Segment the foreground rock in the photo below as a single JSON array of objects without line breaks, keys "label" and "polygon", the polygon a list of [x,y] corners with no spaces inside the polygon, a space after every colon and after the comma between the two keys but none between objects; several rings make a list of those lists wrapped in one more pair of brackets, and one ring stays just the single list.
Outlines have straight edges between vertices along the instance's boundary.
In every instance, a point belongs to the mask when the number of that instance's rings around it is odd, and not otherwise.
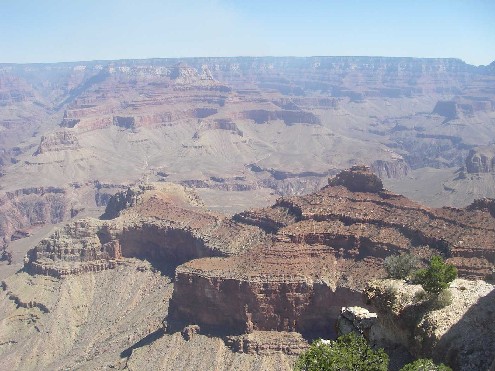
[{"label": "foreground rock", "polygon": [[449,290],[452,295],[452,303],[441,309],[433,310],[427,308],[427,303],[423,300],[418,299],[418,292],[423,291],[419,285],[409,285],[402,282],[390,280],[373,282],[367,287],[366,294],[368,300],[378,311],[378,320],[369,333],[369,340],[382,346],[401,345],[408,349],[414,356],[422,358],[432,358],[437,362],[445,362],[456,370],[488,370],[495,360],[495,300],[495,286],[483,281],[469,281],[457,278],[451,285]]}]

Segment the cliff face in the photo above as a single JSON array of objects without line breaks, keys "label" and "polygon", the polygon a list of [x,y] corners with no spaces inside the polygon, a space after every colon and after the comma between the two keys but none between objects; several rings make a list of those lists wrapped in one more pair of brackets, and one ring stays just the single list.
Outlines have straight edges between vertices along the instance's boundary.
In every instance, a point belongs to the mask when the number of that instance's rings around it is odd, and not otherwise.
[{"label": "cliff face", "polygon": [[446,255],[460,268],[460,274],[473,277],[485,277],[491,270],[490,260],[495,255],[493,217],[487,212],[447,209],[427,209],[404,198],[384,191],[378,178],[363,167],[355,167],[340,174],[330,181],[331,186],[311,195],[280,200],[271,208],[243,213],[234,218],[240,222],[259,226],[275,236],[271,245],[254,249],[244,255],[220,259],[197,259],[180,266],[176,271],[176,284],[170,304],[169,330],[174,331],[189,323],[194,323],[208,331],[248,332],[256,330],[298,331],[309,334],[316,329],[330,328],[337,318],[343,304],[360,304],[360,291],[367,280],[382,275],[381,259],[391,254],[425,245]]},{"label": "cliff face", "polygon": [[404,159],[397,159],[392,161],[376,160],[371,164],[371,168],[374,173],[382,179],[387,178],[398,179],[406,177],[410,171],[410,167]]},{"label": "cliff face", "polygon": [[104,216],[112,220],[83,219],[70,223],[43,240],[29,252],[25,263],[26,269],[34,273],[47,274],[55,277],[114,268],[121,263],[123,258],[137,258],[149,260],[156,269],[166,271],[189,260],[206,256],[225,256],[237,253],[267,239],[262,232],[253,227],[239,225],[221,216],[212,214],[204,210],[195,195],[182,187],[170,184],[157,184],[133,188],[116,194],[109,202]]},{"label": "cliff face", "polygon": [[362,298],[359,291],[343,287],[336,287],[334,282],[329,283],[291,275],[274,277],[273,275],[259,277],[246,275],[242,276],[229,275],[228,272],[217,272],[198,269],[193,263],[180,266],[176,271],[174,293],[170,303],[168,320],[168,330],[174,332],[191,323],[199,324],[202,331],[214,333],[233,334],[250,333],[254,331],[295,331],[310,336],[333,336],[332,328],[342,305],[358,301]]},{"label": "cliff face", "polygon": [[38,188],[32,188],[20,189],[10,192],[6,192],[0,199],[0,238],[4,238],[10,240],[12,235],[18,230],[28,229],[33,226],[40,225],[47,223],[55,224],[73,217],[80,211],[80,206],[75,205],[69,199],[65,189],[54,187],[40,187]]},{"label": "cliff face", "polygon": [[141,199],[146,187],[139,187],[129,188],[125,191],[118,192],[110,198],[106,206],[104,214],[101,217],[101,219],[112,219],[118,217],[121,211],[136,205]]}]

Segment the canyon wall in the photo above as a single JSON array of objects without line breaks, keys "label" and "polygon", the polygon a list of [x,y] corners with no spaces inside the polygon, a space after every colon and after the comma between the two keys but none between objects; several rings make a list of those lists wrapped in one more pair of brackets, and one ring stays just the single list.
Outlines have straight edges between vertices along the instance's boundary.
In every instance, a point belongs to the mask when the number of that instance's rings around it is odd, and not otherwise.
[{"label": "canyon wall", "polygon": [[54,187],[40,187],[38,188],[30,188],[20,189],[4,193],[0,198],[0,237],[9,241],[16,231],[21,230],[28,230],[33,226],[47,224],[45,223],[55,224],[69,219],[75,216],[80,211],[80,207],[71,200],[65,189]]},{"label": "canyon wall", "polygon": [[316,282],[303,276],[291,275],[280,277],[269,276],[265,277],[241,277],[229,276],[227,271],[221,274],[200,270],[185,264],[176,269],[174,294],[170,302],[168,320],[168,331],[174,332],[191,323],[197,324],[203,332],[226,334],[230,335],[248,333],[255,331],[295,331],[310,337],[326,335],[334,336],[333,327],[343,305],[360,302],[363,296],[360,291],[328,284],[322,281]]}]

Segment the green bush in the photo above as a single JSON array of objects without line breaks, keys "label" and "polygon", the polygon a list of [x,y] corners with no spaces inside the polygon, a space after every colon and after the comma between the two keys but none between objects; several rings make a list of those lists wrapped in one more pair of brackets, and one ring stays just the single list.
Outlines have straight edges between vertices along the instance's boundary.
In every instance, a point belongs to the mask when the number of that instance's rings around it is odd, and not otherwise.
[{"label": "green bush", "polygon": [[420,284],[427,293],[437,295],[447,288],[452,281],[457,277],[457,269],[451,264],[446,264],[440,256],[433,256],[430,261],[428,267],[417,271],[416,271],[414,282]]},{"label": "green bush", "polygon": [[432,305],[432,309],[441,309],[451,304],[452,304],[453,299],[452,294],[448,289],[445,289],[433,298],[431,303]]},{"label": "green bush", "polygon": [[421,290],[416,291],[413,298],[413,303],[420,303],[420,302],[428,300],[430,298],[428,293],[426,293],[423,289],[419,289]]},{"label": "green bush", "polygon": [[413,271],[417,268],[418,260],[415,256],[410,253],[401,253],[403,254],[386,257],[384,261],[384,266],[389,278],[400,279],[405,279],[409,277]]},{"label": "green bush", "polygon": [[431,310],[441,309],[453,303],[453,297],[451,292],[449,289],[445,289],[438,294],[428,293],[423,290],[420,290],[416,292],[413,298],[413,304],[425,303],[427,304],[426,309]]},{"label": "green bush", "polygon": [[400,371],[451,371],[453,370],[449,367],[444,365],[445,364],[436,365],[432,360],[428,359],[419,359],[415,361],[404,366]]},{"label": "green bush", "polygon": [[313,342],[309,349],[300,355],[296,362],[295,370],[300,371],[335,371],[339,370],[386,371],[389,363],[388,355],[382,349],[374,350],[369,346],[364,338],[353,333],[339,337],[336,341],[332,341],[327,345],[320,340]]}]

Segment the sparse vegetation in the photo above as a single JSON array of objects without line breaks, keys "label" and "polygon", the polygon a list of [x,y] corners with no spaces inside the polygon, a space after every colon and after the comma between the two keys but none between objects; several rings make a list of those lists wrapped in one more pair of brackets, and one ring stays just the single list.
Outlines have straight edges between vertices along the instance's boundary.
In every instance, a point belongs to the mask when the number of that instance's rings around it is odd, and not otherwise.
[{"label": "sparse vegetation", "polygon": [[408,279],[417,268],[418,264],[418,259],[413,254],[409,253],[403,253],[401,254],[387,257],[384,262],[384,266],[389,278],[400,279]]},{"label": "sparse vegetation", "polygon": [[427,293],[426,291],[422,290],[417,291],[414,296],[413,301],[414,303],[418,303],[423,302],[428,305],[424,308],[427,310],[434,310],[441,309],[451,304],[452,304],[453,298],[451,291],[447,289],[444,289],[438,294]]},{"label": "sparse vegetation", "polygon": [[428,267],[420,270],[416,271],[414,281],[422,286],[427,293],[435,295],[439,295],[444,290],[449,287],[449,285],[457,276],[457,269],[451,264],[446,264],[440,256],[433,256],[430,261]]},{"label": "sparse vegetation", "polygon": [[300,355],[295,366],[295,371],[326,371],[349,370],[378,371],[386,371],[388,368],[389,359],[387,354],[382,349],[374,350],[369,346],[364,338],[353,333],[339,337],[336,341],[332,341],[328,344],[320,340],[316,340],[307,351]]},{"label": "sparse vegetation", "polygon": [[430,359],[419,359],[415,361],[404,366],[400,371],[452,371],[451,367],[446,366],[443,364],[437,365]]},{"label": "sparse vegetation", "polygon": [[432,309],[441,309],[451,304],[452,304],[453,299],[452,294],[448,289],[443,289],[439,294],[434,296],[431,301],[431,305]]}]

